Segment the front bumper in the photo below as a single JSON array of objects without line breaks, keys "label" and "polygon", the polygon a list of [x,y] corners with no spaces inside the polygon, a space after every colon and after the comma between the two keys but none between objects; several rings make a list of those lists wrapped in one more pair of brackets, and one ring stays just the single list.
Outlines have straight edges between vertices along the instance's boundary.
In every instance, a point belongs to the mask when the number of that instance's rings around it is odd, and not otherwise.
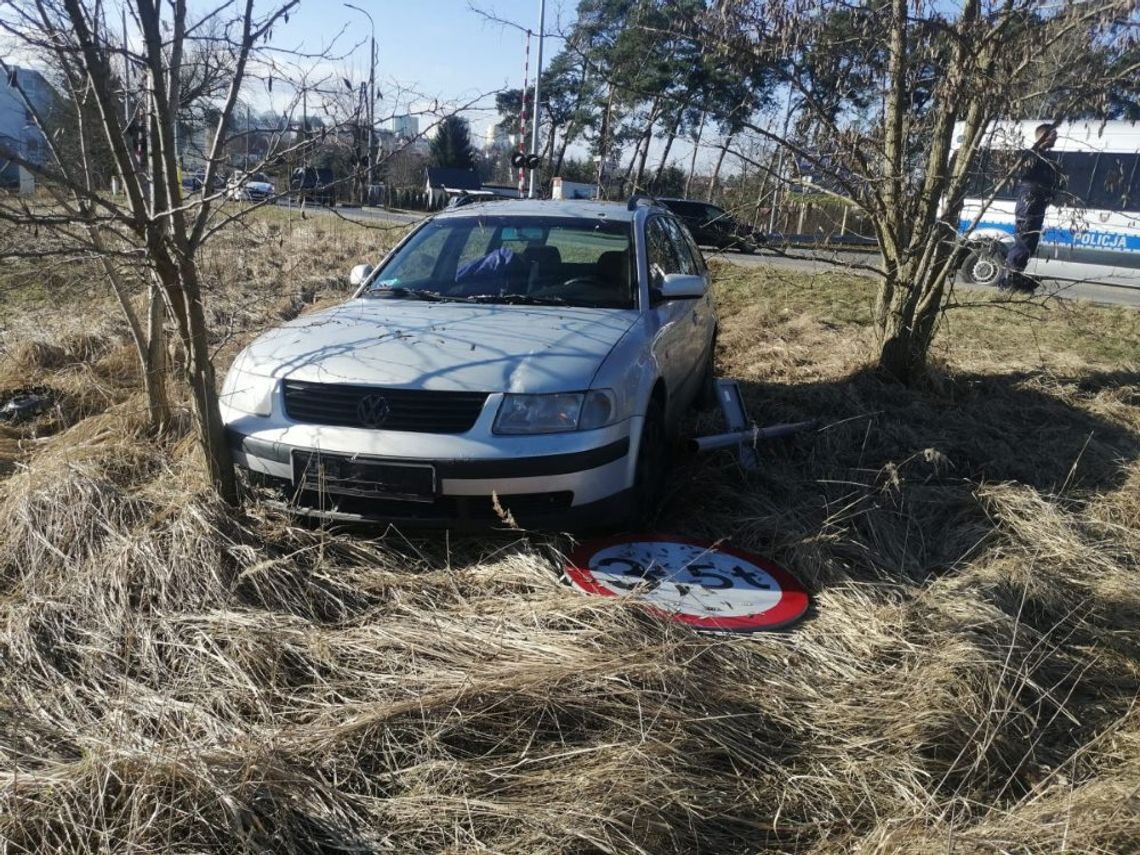
[{"label": "front bumper", "polygon": [[[505,456],[499,448],[494,456],[471,454],[470,441],[450,437],[466,456],[440,454],[448,437],[424,437],[432,454],[411,457],[386,453],[380,448],[369,448],[365,435],[351,441],[361,431],[337,431],[332,442],[327,428],[314,433],[310,441],[297,442],[299,428],[259,435],[240,430],[241,420],[226,431],[235,464],[249,472],[254,482],[273,489],[280,501],[296,512],[331,520],[350,522],[394,522],[426,527],[477,528],[513,523],[519,527],[564,530],[591,528],[615,523],[623,517],[633,480],[636,449],[630,438],[640,436],[640,419],[597,432],[592,446],[579,435],[571,435],[571,442],[579,448],[552,450],[547,437],[546,453]],[[435,474],[436,494],[430,499],[381,498],[306,489],[295,480],[294,456],[323,453],[404,465],[432,466]]]}]

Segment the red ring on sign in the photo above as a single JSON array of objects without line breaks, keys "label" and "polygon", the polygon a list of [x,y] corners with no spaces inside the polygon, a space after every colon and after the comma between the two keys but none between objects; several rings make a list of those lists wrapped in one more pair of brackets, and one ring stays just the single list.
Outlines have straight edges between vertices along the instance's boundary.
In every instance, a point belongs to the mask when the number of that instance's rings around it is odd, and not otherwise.
[{"label": "red ring on sign", "polygon": [[617,593],[598,582],[590,569],[589,560],[593,555],[609,547],[626,543],[672,543],[693,546],[709,551],[732,555],[757,567],[769,574],[780,586],[781,596],[775,605],[763,611],[752,614],[727,617],[705,617],[664,610],[651,604],[643,604],[648,611],[700,629],[734,632],[781,628],[801,618],[809,606],[809,596],[799,582],[785,570],[764,558],[730,546],[721,546],[685,537],[641,534],[626,534],[580,544],[569,556],[565,573],[575,586],[586,593],[617,598]]}]

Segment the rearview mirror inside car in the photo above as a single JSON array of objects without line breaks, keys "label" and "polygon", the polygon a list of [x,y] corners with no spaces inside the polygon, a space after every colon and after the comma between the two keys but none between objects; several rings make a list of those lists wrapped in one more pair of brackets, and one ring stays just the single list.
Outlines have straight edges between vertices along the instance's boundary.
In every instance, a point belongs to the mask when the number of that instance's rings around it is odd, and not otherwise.
[{"label": "rearview mirror inside car", "polygon": [[540,227],[527,227],[505,226],[502,230],[500,237],[501,241],[506,242],[514,241],[537,242],[542,241],[544,237],[544,230]]}]

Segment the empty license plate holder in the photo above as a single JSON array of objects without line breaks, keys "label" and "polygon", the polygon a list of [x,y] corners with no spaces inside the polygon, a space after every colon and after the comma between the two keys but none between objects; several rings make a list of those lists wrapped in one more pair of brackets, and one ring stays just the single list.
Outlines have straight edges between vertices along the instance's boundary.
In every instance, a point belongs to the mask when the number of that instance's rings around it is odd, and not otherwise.
[{"label": "empty license plate holder", "polygon": [[437,482],[435,468],[432,464],[409,463],[369,457],[312,452],[294,451],[292,461],[294,485],[301,489],[326,493],[370,498],[428,502],[434,501],[437,493]]}]

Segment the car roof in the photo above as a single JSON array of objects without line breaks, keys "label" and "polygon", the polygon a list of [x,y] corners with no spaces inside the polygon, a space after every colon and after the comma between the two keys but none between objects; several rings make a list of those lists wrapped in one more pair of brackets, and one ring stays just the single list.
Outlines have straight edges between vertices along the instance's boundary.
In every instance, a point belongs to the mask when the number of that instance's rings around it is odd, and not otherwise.
[{"label": "car roof", "polygon": [[604,218],[609,221],[630,222],[635,218],[636,210],[632,210],[624,203],[587,200],[539,200],[527,199],[507,200],[507,206],[499,202],[477,202],[438,214],[437,219],[463,218],[480,215],[531,217]]}]

